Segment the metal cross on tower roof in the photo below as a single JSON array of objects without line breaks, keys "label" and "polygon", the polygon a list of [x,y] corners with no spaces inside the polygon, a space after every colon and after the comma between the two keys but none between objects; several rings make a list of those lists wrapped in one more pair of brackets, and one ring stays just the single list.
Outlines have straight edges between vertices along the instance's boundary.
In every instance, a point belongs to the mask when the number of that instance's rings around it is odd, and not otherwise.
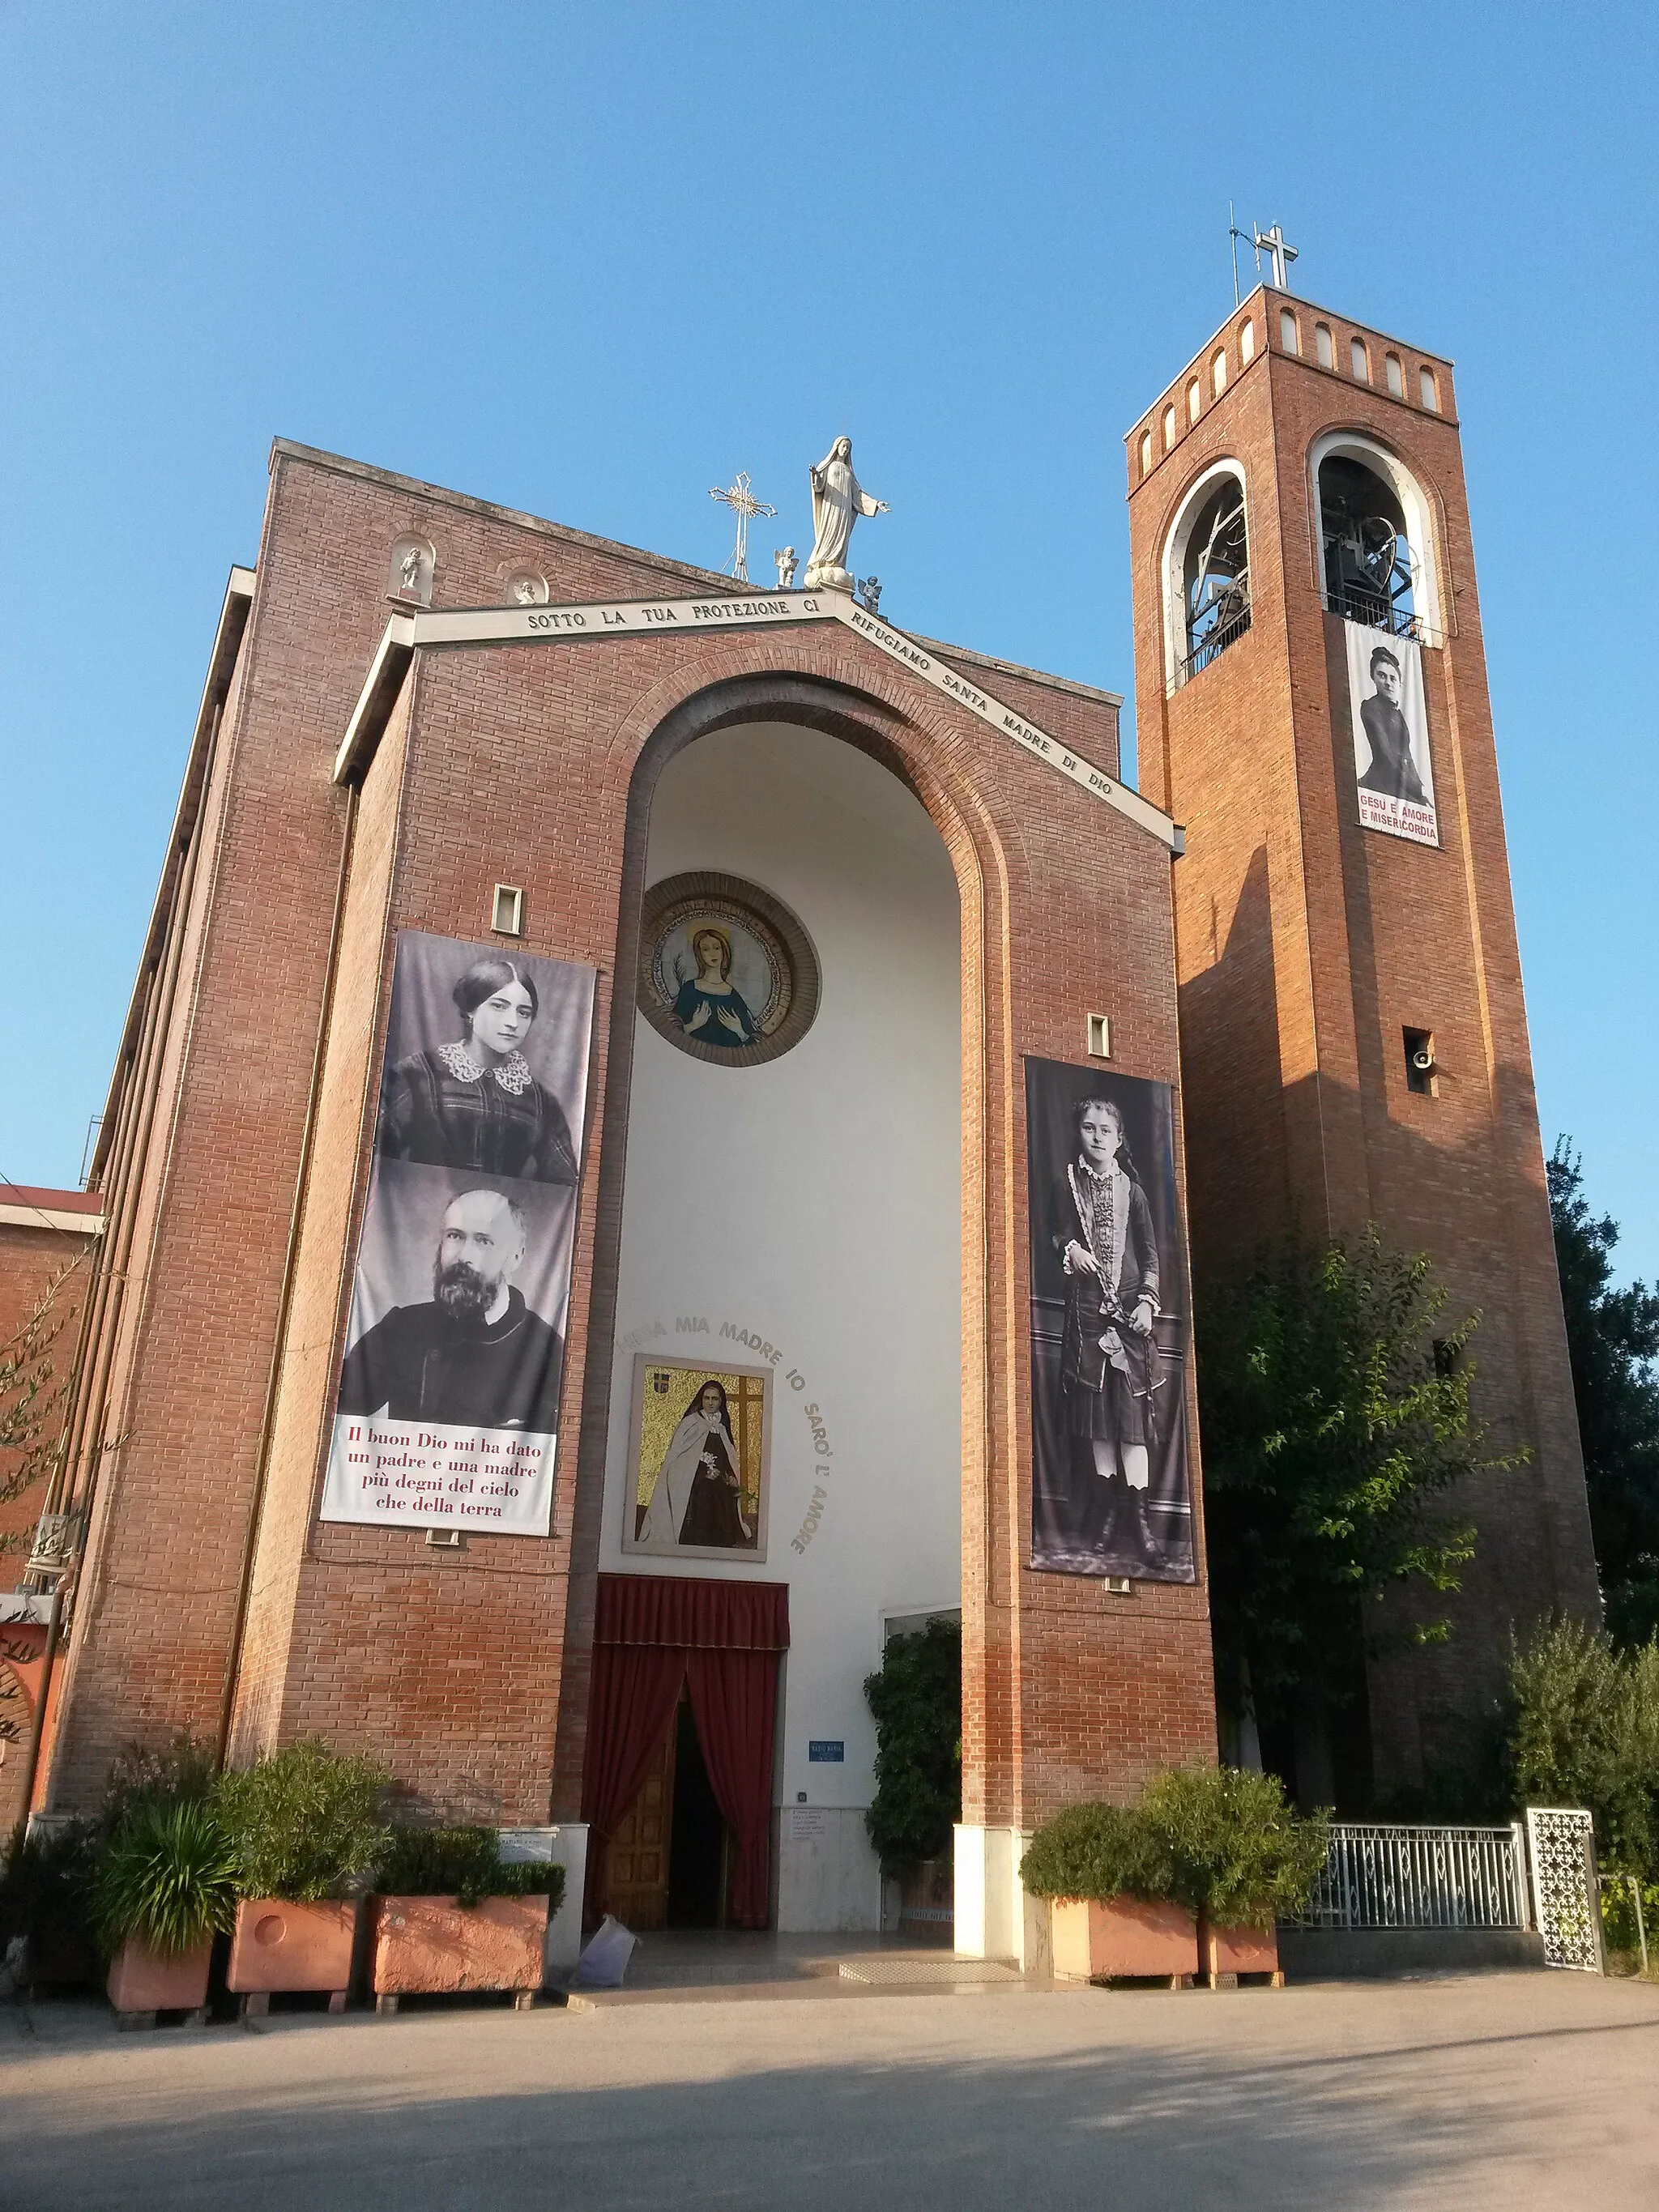
[{"label": "metal cross on tower roof", "polygon": [[709,496],[732,507],[736,518],[736,541],[730,572],[737,580],[750,581],[746,562],[746,537],[749,520],[759,517],[775,517],[778,511],[774,506],[756,499],[751,491],[750,474],[745,471],[738,472],[732,488],[710,488]]},{"label": "metal cross on tower roof", "polygon": [[1236,306],[1241,301],[1237,252],[1237,241],[1242,239],[1254,249],[1257,274],[1260,279],[1261,254],[1265,252],[1269,254],[1273,285],[1279,290],[1287,290],[1287,264],[1299,257],[1297,249],[1285,242],[1281,226],[1276,222],[1266,233],[1260,230],[1253,222],[1249,231],[1240,230],[1234,219],[1232,203],[1229,202],[1229,232],[1232,254],[1232,270]]},{"label": "metal cross on tower roof", "polygon": [[1280,225],[1277,222],[1266,232],[1256,231],[1252,242],[1259,258],[1263,250],[1269,253],[1274,288],[1282,290],[1287,289],[1287,263],[1297,258],[1297,249],[1286,244]]}]

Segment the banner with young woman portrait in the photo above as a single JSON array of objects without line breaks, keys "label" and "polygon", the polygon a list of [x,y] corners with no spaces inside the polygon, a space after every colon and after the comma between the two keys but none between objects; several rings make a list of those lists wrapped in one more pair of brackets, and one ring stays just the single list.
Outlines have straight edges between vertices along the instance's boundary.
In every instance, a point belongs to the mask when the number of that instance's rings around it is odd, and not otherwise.
[{"label": "banner with young woman portrait", "polygon": [[321,1516],[325,1520],[545,1535],[550,1528],[557,1430],[595,981],[592,967],[407,931],[398,940],[370,1184],[360,1243]]},{"label": "banner with young woman portrait", "polygon": [[1431,846],[1439,843],[1428,731],[1420,643],[1345,619],[1344,630],[1357,792],[1361,823],[1366,828]]},{"label": "banner with young woman portrait", "polygon": [[1028,1058],[1026,1066],[1033,1412],[1032,1567],[1048,1571],[1183,1583],[1196,1579],[1185,1395],[1191,1324],[1184,1239],[1176,1202],[1173,1091],[1168,1085],[1088,1067]]}]

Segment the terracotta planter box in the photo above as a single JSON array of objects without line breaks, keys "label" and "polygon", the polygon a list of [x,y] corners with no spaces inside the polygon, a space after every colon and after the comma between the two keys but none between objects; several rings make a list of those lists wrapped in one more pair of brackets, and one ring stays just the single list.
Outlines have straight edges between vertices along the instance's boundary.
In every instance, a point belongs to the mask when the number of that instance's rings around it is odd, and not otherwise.
[{"label": "terracotta planter box", "polygon": [[[229,1990],[245,1997],[267,1996],[274,1991],[330,1991],[332,2009],[343,2011],[349,1980],[358,1910],[356,1901],[338,1899],[301,1904],[276,1899],[243,1899],[238,1905],[228,1978]],[[245,2011],[264,2010],[263,2005],[245,2005]]]},{"label": "terracotta planter box", "polygon": [[181,1954],[161,1954],[131,1940],[124,1945],[111,1964],[106,1986],[109,2001],[125,2026],[152,2023],[157,2011],[175,2010],[199,2013],[205,2008],[213,1941],[210,1936]]},{"label": "terracotta planter box", "polygon": [[1053,1972],[1060,1978],[1092,1980],[1113,1978],[1160,1978],[1182,1986],[1190,1981],[1198,1966],[1197,1931],[1194,1917],[1179,1905],[1121,1896],[1106,1901],[1055,1899],[1050,1906]]},{"label": "terracotta planter box", "polygon": [[394,2012],[400,1995],[513,1990],[526,2007],[542,1984],[549,1900],[546,1893],[519,1898],[487,1898],[475,1908],[462,1909],[453,1897],[386,1896],[376,1899],[372,1979],[379,2011]]},{"label": "terracotta planter box", "polygon": [[1276,1928],[1214,1927],[1205,1918],[1200,1929],[1200,1968],[1212,1988],[1221,1985],[1224,1978],[1236,1978],[1240,1974],[1266,1973],[1271,1977],[1275,1986],[1283,1986],[1283,1974],[1279,1966]]}]

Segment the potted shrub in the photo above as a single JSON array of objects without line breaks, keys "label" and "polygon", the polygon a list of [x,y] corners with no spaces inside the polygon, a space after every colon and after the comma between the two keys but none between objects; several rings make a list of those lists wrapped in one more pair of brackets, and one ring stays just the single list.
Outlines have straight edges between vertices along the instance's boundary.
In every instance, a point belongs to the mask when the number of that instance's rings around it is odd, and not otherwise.
[{"label": "potted shrub", "polygon": [[935,1618],[918,1632],[889,1636],[880,1669],[865,1678],[864,1693],[877,1727],[876,1791],[865,1820],[885,1879],[897,1886],[899,1932],[949,1944],[954,1916],[953,1828],[961,1818],[962,1635],[959,1622]]},{"label": "potted shrub", "polygon": [[244,2014],[267,2011],[272,1992],[326,1990],[331,2011],[343,2010],[350,1978],[360,1901],[391,1834],[378,1815],[388,1776],[368,1759],[337,1754],[319,1741],[308,1739],[220,1779],[216,1796],[236,1853],[239,1892],[228,1984],[241,1999]]},{"label": "potted shrub", "polygon": [[1036,1832],[1022,1862],[1021,1876],[1027,1892],[1049,1899],[1053,1969],[1059,1977],[1089,1980],[1158,1978],[1175,1988],[1189,1985],[1197,1965],[1197,1934],[1194,1911],[1174,1895],[1175,1869],[1164,1839],[1140,1809],[1091,1802],[1068,1808]]},{"label": "potted shrub", "polygon": [[527,2009],[542,1982],[547,1920],[563,1898],[564,1870],[549,1863],[502,1863],[495,1831],[480,1827],[395,1830],[381,1863],[374,1907],[372,1984],[380,2013],[395,2013],[404,1995],[511,1990],[520,2008]]},{"label": "potted shrub", "polygon": [[1236,1981],[1241,1973],[1262,1973],[1281,1986],[1275,1921],[1293,1915],[1304,1905],[1325,1863],[1328,1842],[1328,1816],[1300,1817],[1286,1802],[1276,1776],[1218,1766],[1163,1771],[1147,1787],[1140,1811],[1158,1837],[1170,1864],[1170,1891],[1198,1917],[1200,1971],[1212,1989]]},{"label": "potted shrub", "polygon": [[30,1834],[21,1818],[9,1840],[0,1878],[0,1953],[15,1983],[27,1986],[96,1984],[104,1975],[89,1918],[91,1886],[102,1838],[94,1821],[82,1818]]},{"label": "potted shrub", "polygon": [[124,2028],[153,2024],[158,2011],[179,2008],[204,2020],[214,1935],[231,1925],[234,1915],[236,1860],[233,1847],[211,1805],[202,1799],[140,1802],[116,1827],[103,1849],[91,1887],[93,1924],[112,1957],[107,1994]]}]

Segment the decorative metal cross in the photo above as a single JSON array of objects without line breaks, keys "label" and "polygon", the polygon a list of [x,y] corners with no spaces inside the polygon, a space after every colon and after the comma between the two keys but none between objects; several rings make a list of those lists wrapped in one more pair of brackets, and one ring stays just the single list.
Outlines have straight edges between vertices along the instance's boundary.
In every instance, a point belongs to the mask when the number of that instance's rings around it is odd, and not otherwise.
[{"label": "decorative metal cross", "polygon": [[1229,201],[1229,228],[1236,306],[1241,302],[1237,250],[1240,239],[1254,249],[1257,275],[1260,279],[1261,253],[1268,252],[1274,289],[1287,290],[1287,264],[1298,257],[1298,250],[1285,242],[1280,224],[1276,222],[1264,233],[1253,222],[1249,231],[1240,229],[1234,220],[1233,204]]},{"label": "decorative metal cross", "polygon": [[749,520],[759,517],[775,517],[778,511],[774,506],[756,499],[751,491],[750,474],[745,471],[738,473],[730,489],[710,488],[709,496],[732,507],[736,516],[736,542],[730,572],[737,580],[750,581],[746,562],[746,537]]},{"label": "decorative metal cross", "polygon": [[1282,291],[1287,289],[1287,263],[1297,258],[1298,250],[1286,243],[1279,223],[1276,222],[1266,233],[1256,231],[1252,241],[1259,267],[1261,253],[1265,250],[1269,254],[1274,288]]}]

